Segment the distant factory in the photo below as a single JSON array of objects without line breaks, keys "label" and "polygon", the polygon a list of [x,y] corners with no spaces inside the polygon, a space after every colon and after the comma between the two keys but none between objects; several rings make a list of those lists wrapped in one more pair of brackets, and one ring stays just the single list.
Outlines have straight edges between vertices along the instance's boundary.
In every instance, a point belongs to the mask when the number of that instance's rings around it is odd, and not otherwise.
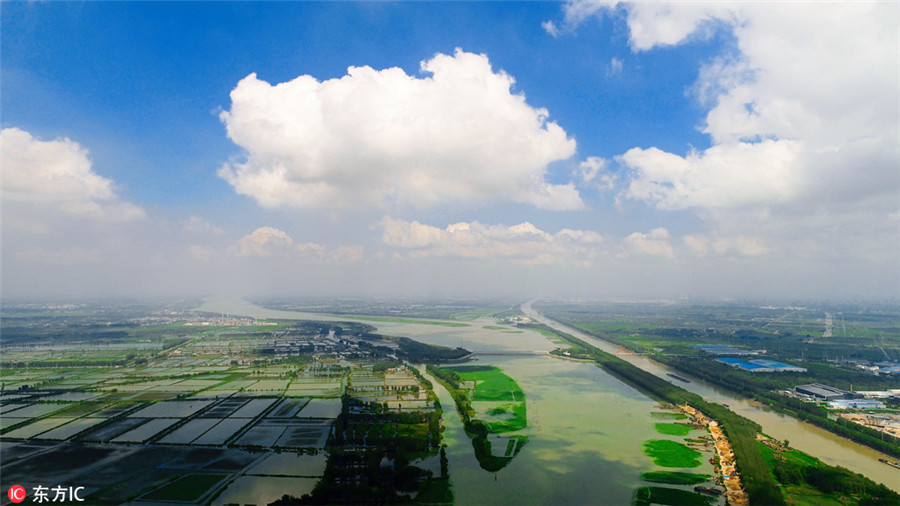
[{"label": "distant factory", "polygon": [[795,386],[794,390],[796,393],[816,401],[833,401],[842,400],[859,399],[863,397],[861,394],[847,391],[819,383]]},{"label": "distant factory", "polygon": [[712,355],[725,356],[731,355],[734,356],[741,356],[758,355],[759,351],[755,351],[732,347],[725,345],[692,345],[692,347],[700,350]]},{"label": "distant factory", "polygon": [[755,373],[774,372],[807,372],[806,368],[783,363],[771,360],[759,359],[747,361],[734,358],[718,358],[716,361],[742,370]]}]

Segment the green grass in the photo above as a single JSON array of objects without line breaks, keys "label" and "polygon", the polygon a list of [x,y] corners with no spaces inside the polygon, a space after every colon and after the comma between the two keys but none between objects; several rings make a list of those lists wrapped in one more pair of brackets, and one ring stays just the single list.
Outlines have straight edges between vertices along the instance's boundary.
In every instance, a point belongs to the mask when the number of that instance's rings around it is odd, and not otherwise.
[{"label": "green grass", "polygon": [[710,476],[702,474],[667,471],[652,471],[641,473],[641,479],[648,482],[684,485],[696,485],[708,481]]},{"label": "green grass", "polygon": [[668,435],[679,436],[685,436],[689,434],[692,430],[690,426],[681,424],[671,423],[656,423],[655,426],[656,431],[662,434]]},{"label": "green grass", "polygon": [[857,504],[852,499],[845,502],[838,499],[832,494],[824,494],[815,488],[807,486],[790,486],[785,488],[788,503],[797,506],[843,506],[849,504]]},{"label": "green grass", "polygon": [[649,486],[637,489],[634,498],[634,504],[639,506],[654,504],[688,506],[704,506],[713,502],[713,498],[689,491],[664,487]]},{"label": "green grass", "polygon": [[193,502],[200,498],[212,487],[227,477],[227,475],[217,474],[191,474],[182,477],[144,496],[143,499],[167,501],[188,501]]},{"label": "green grass", "polygon": [[684,468],[697,467],[701,465],[700,457],[701,453],[675,441],[665,440],[649,440],[643,442],[643,450],[645,454],[654,459],[654,463],[659,466],[663,467]]},{"label": "green grass", "polygon": [[513,405],[513,413],[514,417],[509,419],[500,421],[487,423],[488,428],[490,432],[495,433],[513,432],[524,429],[527,425],[527,418],[526,405],[524,402],[520,402]]},{"label": "green grass", "polygon": [[447,368],[457,373],[462,380],[475,381],[476,385],[473,401],[505,401],[520,402],[525,400],[524,394],[519,386],[513,379],[506,375],[498,368],[490,366],[459,366]]}]

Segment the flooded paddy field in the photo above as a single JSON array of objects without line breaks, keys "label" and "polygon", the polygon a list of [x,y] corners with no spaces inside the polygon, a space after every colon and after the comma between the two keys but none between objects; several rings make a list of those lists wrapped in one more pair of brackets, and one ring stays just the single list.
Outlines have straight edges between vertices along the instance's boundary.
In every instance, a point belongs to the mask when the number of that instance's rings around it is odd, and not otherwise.
[{"label": "flooded paddy field", "polygon": [[[319,378],[315,371],[303,374],[303,367],[281,365],[251,369],[227,365],[207,370],[200,378],[191,367],[96,369],[9,374],[24,381],[58,381],[63,387],[0,394],[0,437],[3,478],[30,487],[58,483],[85,487],[85,495],[94,503],[118,504],[126,502],[154,504],[173,501],[188,504],[260,503],[272,501],[287,493],[299,496],[311,490],[323,474],[326,462],[324,448],[342,403],[338,398],[286,397],[283,393],[291,379],[275,379],[280,375],[297,374],[321,391],[321,384],[342,393],[344,373]],[[240,381],[248,383],[277,382],[281,391],[271,394],[267,388],[226,393],[210,388]],[[263,379],[241,380],[251,373]],[[82,376],[77,383],[68,378]],[[191,378],[177,377],[187,373]]]}]

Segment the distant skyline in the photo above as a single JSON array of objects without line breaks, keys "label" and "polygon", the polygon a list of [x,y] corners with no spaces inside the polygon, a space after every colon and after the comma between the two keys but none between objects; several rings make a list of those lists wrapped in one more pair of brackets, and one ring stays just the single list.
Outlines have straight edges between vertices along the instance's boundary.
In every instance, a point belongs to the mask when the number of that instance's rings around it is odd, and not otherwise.
[{"label": "distant skyline", "polygon": [[900,6],[895,2],[818,3],[624,2],[573,0],[563,2],[4,2],[0,6],[0,142],[2,146],[2,286],[2,299],[157,295],[517,297],[808,299],[895,299],[900,293]]}]

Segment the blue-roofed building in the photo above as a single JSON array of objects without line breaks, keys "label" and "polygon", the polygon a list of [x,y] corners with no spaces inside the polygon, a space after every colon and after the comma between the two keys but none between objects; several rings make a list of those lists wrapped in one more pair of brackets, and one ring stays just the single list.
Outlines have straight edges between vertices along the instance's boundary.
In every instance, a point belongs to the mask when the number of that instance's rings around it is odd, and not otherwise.
[{"label": "blue-roofed building", "polygon": [[777,372],[807,372],[806,368],[801,367],[765,359],[756,359],[750,361],[751,363],[770,368]]},{"label": "blue-roofed building", "polygon": [[739,359],[733,358],[720,358],[715,361],[743,370],[754,373],[765,372],[773,372],[774,369],[765,366],[756,364]]}]

